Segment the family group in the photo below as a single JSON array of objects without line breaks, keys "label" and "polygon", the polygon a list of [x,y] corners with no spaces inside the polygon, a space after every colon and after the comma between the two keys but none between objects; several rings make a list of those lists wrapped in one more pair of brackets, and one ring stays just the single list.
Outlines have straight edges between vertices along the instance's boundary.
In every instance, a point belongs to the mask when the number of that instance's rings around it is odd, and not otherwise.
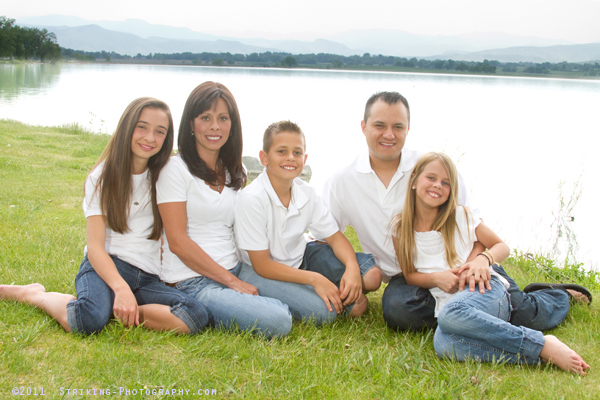
[{"label": "family group", "polygon": [[[101,332],[113,317],[126,326],[142,325],[147,328],[194,335],[210,325],[222,330],[237,327],[268,338],[288,335],[295,319],[320,325],[330,323],[341,316],[358,317],[368,309],[367,293],[378,290],[382,281],[387,283],[382,298],[383,316],[389,328],[399,330],[435,329],[434,346],[438,356],[455,360],[501,361],[532,364],[550,362],[571,373],[585,374],[589,366],[578,354],[554,336],[541,334],[564,321],[572,301],[591,302],[591,293],[581,286],[539,284],[523,293],[500,264],[509,254],[509,248],[484,222],[451,158],[442,153],[419,153],[403,147],[411,124],[409,102],[397,92],[378,92],[367,100],[361,126],[369,149],[351,164],[331,176],[320,193],[298,178],[306,161],[306,138],[300,127],[291,121],[279,121],[266,128],[259,157],[266,170],[248,185],[242,160],[243,136],[238,107],[232,93],[222,84],[207,81],[194,89],[185,103],[177,138],[178,152],[172,156],[175,137],[172,117],[168,105],[154,98],[135,99],[124,112],[104,152],[86,179],[83,208],[87,223],[87,247],[75,281],[77,296],[46,291],[42,285],[0,285],[0,299],[22,302],[44,310],[68,332],[87,334]],[[354,228],[365,253],[356,253],[343,233],[348,225]]]}]

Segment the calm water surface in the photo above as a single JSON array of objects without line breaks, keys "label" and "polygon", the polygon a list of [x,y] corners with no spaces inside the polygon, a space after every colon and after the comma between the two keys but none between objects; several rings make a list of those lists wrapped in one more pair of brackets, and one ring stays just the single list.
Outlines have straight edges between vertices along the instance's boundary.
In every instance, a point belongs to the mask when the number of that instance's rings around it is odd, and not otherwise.
[{"label": "calm water surface", "polygon": [[[600,220],[598,212],[600,162],[595,144],[600,134],[597,118],[600,101],[600,81],[588,81],[420,74],[194,67],[186,66],[66,65],[0,65],[0,118],[8,118],[39,125],[55,125],[77,122],[95,131],[112,132],[123,110],[130,101],[141,96],[153,96],[166,101],[171,107],[177,125],[187,96],[196,85],[207,80],[222,82],[234,93],[241,112],[245,142],[245,155],[257,156],[261,146],[262,131],[272,122],[287,118],[299,123],[307,135],[309,162],[313,170],[313,185],[320,187],[332,171],[352,161],[366,146],[360,127],[365,102],[373,92],[394,89],[407,97],[411,106],[411,127],[406,146],[414,149],[444,151],[454,158],[484,214],[484,220],[513,247],[525,251],[550,251],[557,240],[564,256],[564,249],[574,244],[567,231],[572,232],[578,242],[577,260],[597,269],[600,264],[600,251],[596,245]],[[564,201],[571,199],[576,181],[582,190],[573,212],[561,213],[561,187]],[[558,225],[564,231],[559,238]]]}]

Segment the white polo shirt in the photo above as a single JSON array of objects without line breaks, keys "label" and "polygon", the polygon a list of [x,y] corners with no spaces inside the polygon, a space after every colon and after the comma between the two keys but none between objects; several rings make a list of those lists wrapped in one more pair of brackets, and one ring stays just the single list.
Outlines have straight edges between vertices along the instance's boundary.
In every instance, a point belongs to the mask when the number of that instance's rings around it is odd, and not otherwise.
[{"label": "white polo shirt", "polygon": [[[338,224],[339,229],[343,232],[349,224],[356,230],[358,238],[365,253],[372,253],[384,276],[384,280],[388,281],[390,277],[402,273],[397,263],[390,234],[390,221],[402,211],[412,170],[422,153],[417,152],[404,148],[401,154],[401,162],[387,189],[371,167],[368,152],[361,155],[348,166],[337,172],[329,178],[323,188],[323,200],[331,212]],[[479,212],[473,205],[463,178],[459,175],[459,204],[469,207],[473,211],[474,217],[480,218]]]},{"label": "white polo shirt", "polygon": [[[157,183],[157,204],[176,202],[186,202],[187,222],[187,235],[196,243],[217,263],[227,270],[234,268],[239,261],[233,233],[235,199],[237,195],[236,191],[226,186],[221,193],[211,189],[203,180],[192,175],[179,155],[174,155],[162,170]],[[186,266],[170,249],[166,235],[162,235],[164,239],[162,264],[160,278],[166,282],[172,283],[201,275]]]},{"label": "white polo shirt", "polygon": [[[151,184],[147,169],[144,173],[137,175],[132,175],[133,191],[128,216],[128,231],[122,234],[112,231],[107,225],[105,237],[105,249],[108,254],[116,256],[122,260],[150,274],[158,275],[160,271],[160,241],[146,239],[152,232],[154,221],[151,202]],[[88,176],[85,183],[85,196],[83,202],[83,210],[86,218],[97,215],[103,215],[100,205],[99,196],[99,191],[96,191],[96,185],[104,166],[104,162],[96,167]],[[84,254],[87,255],[87,245],[84,250]]]},{"label": "white polo shirt", "polygon": [[292,198],[288,208],[284,207],[272,186],[267,173],[264,172],[239,194],[236,203],[236,213],[235,232],[237,244],[242,253],[242,260],[251,265],[247,251],[270,250],[271,259],[298,269],[302,263],[307,241],[306,233],[309,228],[312,233],[322,238],[327,238],[338,232],[338,227],[333,217],[326,207],[314,188],[297,178],[293,181],[292,190]]}]

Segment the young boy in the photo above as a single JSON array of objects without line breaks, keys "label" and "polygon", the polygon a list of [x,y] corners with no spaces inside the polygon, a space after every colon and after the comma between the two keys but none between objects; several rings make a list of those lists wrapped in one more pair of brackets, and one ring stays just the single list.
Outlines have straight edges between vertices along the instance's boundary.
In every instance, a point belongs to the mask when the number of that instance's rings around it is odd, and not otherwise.
[{"label": "young boy", "polygon": [[[367,310],[368,302],[364,294],[380,287],[381,275],[372,255],[354,252],[349,242],[339,230],[333,217],[313,188],[298,178],[302,171],[307,157],[305,153],[305,137],[298,125],[289,121],[282,121],[270,125],[265,132],[260,159],[266,170],[237,196],[236,205],[235,235],[238,247],[241,251],[244,262],[251,264],[257,274],[250,272],[239,278],[256,286],[260,295],[275,298],[288,305],[294,317],[298,319],[314,318],[317,324],[332,322],[345,307],[353,305],[350,316],[359,316]],[[327,244],[306,241],[306,233],[309,229],[315,237],[324,239]]]}]

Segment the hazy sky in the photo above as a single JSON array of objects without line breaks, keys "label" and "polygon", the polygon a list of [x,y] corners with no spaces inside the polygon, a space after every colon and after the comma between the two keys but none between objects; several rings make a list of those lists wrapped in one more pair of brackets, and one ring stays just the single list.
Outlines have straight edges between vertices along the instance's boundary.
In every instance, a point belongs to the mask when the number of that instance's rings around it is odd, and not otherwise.
[{"label": "hazy sky", "polygon": [[460,0],[308,0],[300,1],[278,0],[221,0],[217,1],[185,0],[158,1],[154,0],[105,0],[101,2],[84,0],[0,0],[0,14],[12,18],[56,14],[76,16],[89,20],[123,20],[129,18],[143,19],[151,23],[187,27],[197,31],[238,36],[247,31],[275,34],[281,37],[312,40],[318,37],[351,29],[370,29],[374,28],[403,30],[413,33],[431,35],[447,35],[476,32],[500,31],[513,34],[563,39],[578,43],[600,41],[600,0]]}]

